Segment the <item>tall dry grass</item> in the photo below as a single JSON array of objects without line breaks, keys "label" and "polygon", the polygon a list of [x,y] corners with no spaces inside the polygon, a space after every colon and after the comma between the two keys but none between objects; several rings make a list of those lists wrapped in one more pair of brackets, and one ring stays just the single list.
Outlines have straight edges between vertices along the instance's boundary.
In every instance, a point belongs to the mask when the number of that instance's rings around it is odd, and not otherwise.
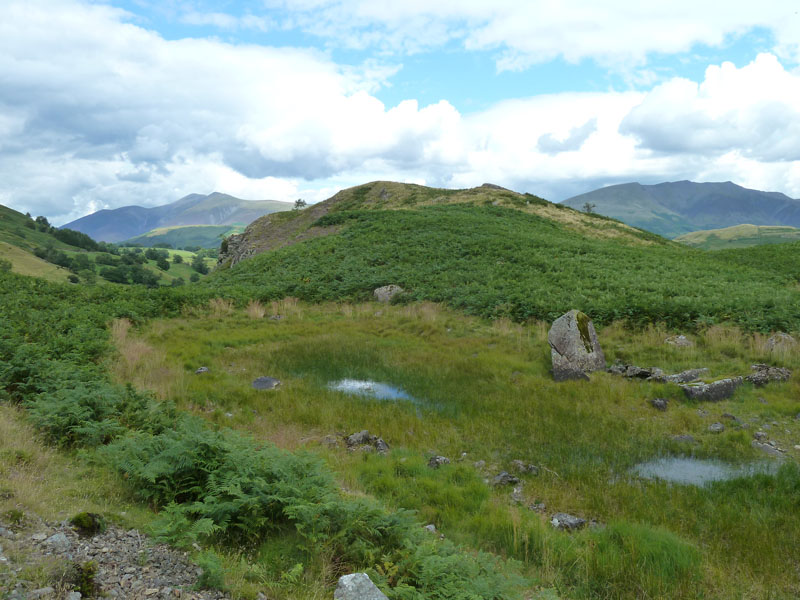
[{"label": "tall dry grass", "polygon": [[266,313],[266,308],[259,301],[255,300],[251,300],[248,304],[245,310],[246,314],[252,319],[263,319]]}]

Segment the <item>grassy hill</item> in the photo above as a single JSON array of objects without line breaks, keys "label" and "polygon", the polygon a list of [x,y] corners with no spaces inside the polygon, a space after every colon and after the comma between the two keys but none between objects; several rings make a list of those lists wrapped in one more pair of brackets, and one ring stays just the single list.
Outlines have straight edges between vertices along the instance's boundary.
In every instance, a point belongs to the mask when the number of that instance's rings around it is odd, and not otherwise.
[{"label": "grassy hill", "polygon": [[579,308],[603,324],[622,318],[635,322],[665,322],[676,328],[731,320],[749,329],[779,329],[799,327],[800,317],[793,307],[800,303],[800,255],[797,243],[775,247],[780,257],[766,265],[753,265],[740,253],[711,254],[694,250],[607,219],[532,199],[500,190],[482,188],[448,194],[415,186],[401,188],[424,201],[415,204],[387,199],[380,209],[382,183],[351,189],[305,211],[268,217],[252,223],[241,239],[258,255],[215,272],[206,284],[219,291],[243,288],[265,299],[292,296],[311,301],[369,299],[375,287],[394,283],[408,290],[403,301],[435,300],[483,317],[550,320],[572,308]]},{"label": "grassy hill", "polygon": [[157,228],[142,235],[131,238],[120,243],[124,246],[131,246],[138,245],[149,247],[168,244],[173,248],[193,247],[212,248],[219,248],[222,238],[235,234],[242,234],[245,228],[245,224],[235,224],[231,225],[192,225]]},{"label": "grassy hill", "polygon": [[779,193],[747,189],[730,182],[714,183],[698,183],[687,181],[680,181],[649,185],[632,183],[609,186],[565,200],[563,204],[581,210],[588,202],[595,212],[615,218],[627,223],[671,238],[694,231],[723,228],[742,224],[800,226],[800,202]]},{"label": "grassy hill", "polygon": [[744,224],[725,228],[692,232],[676,237],[674,241],[693,247],[708,250],[716,250],[734,248],[741,248],[765,244],[777,244],[800,241],[800,229],[786,226],[763,226]]}]

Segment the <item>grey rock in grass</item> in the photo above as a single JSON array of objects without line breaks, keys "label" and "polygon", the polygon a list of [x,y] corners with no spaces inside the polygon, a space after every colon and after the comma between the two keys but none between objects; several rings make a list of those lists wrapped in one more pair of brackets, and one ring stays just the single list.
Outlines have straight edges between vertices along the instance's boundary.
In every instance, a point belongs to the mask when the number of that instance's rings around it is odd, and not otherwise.
[{"label": "grey rock in grass", "polygon": [[41,598],[50,597],[55,596],[55,591],[53,587],[47,587],[41,588],[28,592],[27,598],[33,600]]},{"label": "grey rock in grass", "polygon": [[743,377],[736,377],[719,380],[711,383],[688,384],[680,385],[685,394],[689,399],[703,401],[720,401],[728,398],[732,396],[737,388],[743,383]]},{"label": "grey rock in grass", "polygon": [[391,284],[392,285],[383,286],[378,288],[373,291],[373,296],[377,301],[387,303],[391,302],[394,297],[404,292],[403,288],[397,285]]},{"label": "grey rock in grass", "polygon": [[81,600],[82,596],[83,595],[79,592],[75,591],[68,593],[66,597],[66,600]]},{"label": "grey rock in grass", "polygon": [[386,453],[389,449],[389,445],[381,438],[374,436],[376,438],[372,442],[376,450],[380,453]]},{"label": "grey rock in grass", "polygon": [[334,600],[388,600],[387,598],[373,582],[371,581],[366,573],[355,573],[342,576],[339,580],[334,595]]},{"label": "grey rock in grass", "polygon": [[708,374],[709,370],[706,368],[696,368],[683,371],[679,373],[670,375],[663,376],[660,380],[665,382],[681,384],[696,381],[702,376]]},{"label": "grey rock in grass", "polygon": [[195,374],[202,374],[207,373],[209,372],[209,368],[204,366],[200,367],[195,371]]},{"label": "grey rock in grass", "polygon": [[281,382],[275,378],[266,376],[262,376],[255,379],[252,383],[252,388],[259,390],[273,390],[280,386]]},{"label": "grey rock in grass", "polygon": [[448,457],[440,456],[436,455],[431,457],[428,462],[428,467],[433,468],[438,468],[443,465],[451,463]]},{"label": "grey rock in grass", "polygon": [[565,513],[555,513],[551,519],[551,525],[555,528],[561,530],[566,530],[570,531],[580,529],[587,525],[587,520]]},{"label": "grey rock in grass", "polygon": [[657,367],[641,367],[634,365],[618,362],[607,369],[609,373],[619,375],[627,378],[638,379],[649,379],[661,377],[663,376],[663,370]]},{"label": "grey rock in grass", "polygon": [[694,342],[690,340],[684,335],[677,335],[665,338],[665,343],[671,345],[678,347],[690,347],[694,346]]},{"label": "grey rock in grass", "polygon": [[350,447],[368,444],[370,440],[370,435],[367,429],[362,431],[358,432],[352,434],[346,438],[346,444]]},{"label": "grey rock in grass", "polygon": [[763,386],[771,382],[780,382],[788,380],[791,376],[791,372],[788,368],[772,367],[765,364],[755,364],[750,367],[754,372],[744,379],[758,387]]},{"label": "grey rock in grass", "polygon": [[554,380],[559,381],[578,379],[588,379],[587,373],[605,369],[605,358],[597,337],[595,329],[589,317],[585,314],[577,310],[571,310],[554,321],[548,333],[548,341],[551,348],[551,355]]},{"label": "grey rock in grass", "polygon": [[69,550],[71,546],[71,543],[64,533],[60,532],[51,536],[44,541],[44,545],[52,548],[56,551],[61,552],[65,552]]},{"label": "grey rock in grass", "polygon": [[716,434],[721,433],[723,432],[725,428],[723,424],[719,422],[715,422],[708,426],[708,432]]},{"label": "grey rock in grass", "polygon": [[482,469],[486,467],[486,461],[484,460],[479,460],[474,463],[473,464],[474,468],[478,469]]},{"label": "grey rock in grass", "polygon": [[652,407],[662,412],[667,410],[668,406],[668,400],[665,398],[655,398],[648,400]]},{"label": "grey rock in grass", "polygon": [[756,431],[753,435],[754,439],[758,441],[763,442],[767,440],[768,436],[766,432],[762,431]]},{"label": "grey rock in grass", "polygon": [[766,349],[769,351],[782,351],[794,349],[797,345],[797,341],[790,335],[783,332],[779,332],[768,339],[766,343]]},{"label": "grey rock in grass", "polygon": [[673,440],[681,443],[691,443],[693,444],[697,442],[693,436],[686,434],[682,434],[678,435],[671,436]]},{"label": "grey rock in grass", "polygon": [[784,458],[784,452],[781,450],[768,443],[764,443],[756,440],[751,441],[751,446],[771,456],[777,458]]},{"label": "grey rock in grass", "polygon": [[380,453],[386,453],[389,449],[389,445],[381,438],[375,435],[370,435],[369,430],[362,430],[344,438],[349,449],[361,448],[363,450],[376,450]]},{"label": "grey rock in grass", "polygon": [[503,471],[497,475],[492,479],[492,486],[515,485],[521,481],[517,477],[512,475],[507,472]]},{"label": "grey rock in grass", "polygon": [[424,526],[424,529],[431,533],[435,534],[437,531],[435,524],[429,524]]},{"label": "grey rock in grass", "polygon": [[545,512],[546,508],[546,504],[544,502],[541,502],[537,503],[532,503],[528,505],[528,509],[532,511],[541,513]]},{"label": "grey rock in grass", "polygon": [[512,460],[511,464],[516,471],[520,473],[538,475],[539,473],[539,467],[533,464],[527,463],[521,460],[517,459],[516,460]]}]

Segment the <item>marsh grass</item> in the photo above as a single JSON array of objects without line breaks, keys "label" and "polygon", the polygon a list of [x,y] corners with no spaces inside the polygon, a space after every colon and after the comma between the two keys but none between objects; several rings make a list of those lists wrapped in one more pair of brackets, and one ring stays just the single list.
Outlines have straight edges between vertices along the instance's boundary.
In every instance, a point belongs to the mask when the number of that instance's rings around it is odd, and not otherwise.
[{"label": "marsh grass", "polygon": [[252,319],[263,319],[266,313],[266,308],[259,301],[255,300],[251,300],[248,304],[245,310],[246,314]]},{"label": "marsh grass", "polygon": [[[306,448],[324,456],[351,493],[375,495],[390,506],[416,509],[422,521],[435,523],[449,539],[521,560],[536,581],[557,587],[568,596],[599,598],[711,598],[754,597],[767,588],[775,598],[791,598],[800,592],[797,580],[784,565],[800,561],[800,520],[796,508],[800,474],[793,462],[774,477],[762,476],[694,488],[634,479],[627,471],[639,462],[666,455],[689,455],[736,461],[764,459],[750,445],[753,430],[777,422],[769,436],[789,450],[800,440],[800,424],[792,417],[800,411],[798,379],[756,390],[746,384],[729,400],[715,404],[689,403],[675,385],[626,380],[604,373],[593,374],[590,382],[552,382],[546,323],[516,324],[502,318],[491,322],[461,315],[433,303],[405,305],[351,304],[308,305],[289,299],[271,303],[269,313],[283,315],[283,320],[253,319],[243,310],[222,318],[156,321],[132,336],[151,347],[176,369],[145,373],[149,364],[144,359],[114,373],[141,386],[145,380],[181,405],[218,424],[241,429],[290,449]],[[710,369],[708,380],[749,372],[751,363],[767,361],[797,369],[800,359],[793,351],[777,356],[765,352],[765,336],[746,334],[736,328],[713,326],[689,335],[696,345],[681,349],[663,342],[673,332],[655,324],[633,332],[617,322],[598,332],[609,363],[617,360],[674,371],[703,366]],[[328,382],[344,378],[368,379],[400,386],[419,402],[388,402],[328,390]],[[503,470],[511,471],[514,458],[540,466],[539,476],[523,475],[522,504],[512,503],[509,488],[492,488],[484,482]],[[384,438],[393,449],[387,456],[344,451],[341,437],[363,428]],[[567,512],[607,524],[607,528],[570,534],[553,531],[548,522],[553,512]],[[250,381],[265,374],[282,380],[280,390],[265,392],[251,389]],[[706,429],[724,413],[733,413],[741,422],[725,421],[726,432],[713,436]],[[308,571],[307,589],[324,589],[324,567]],[[454,462],[435,471],[425,465],[430,454],[448,455]],[[646,401],[654,397],[670,398],[669,411],[655,412]],[[690,445],[672,440],[673,435],[691,434],[698,442]],[[547,504],[545,515],[526,509],[533,501]],[[341,439],[337,450],[321,443],[327,435]],[[194,377],[194,368],[208,365],[212,372]],[[478,459],[487,463],[483,470],[472,466]]]}]

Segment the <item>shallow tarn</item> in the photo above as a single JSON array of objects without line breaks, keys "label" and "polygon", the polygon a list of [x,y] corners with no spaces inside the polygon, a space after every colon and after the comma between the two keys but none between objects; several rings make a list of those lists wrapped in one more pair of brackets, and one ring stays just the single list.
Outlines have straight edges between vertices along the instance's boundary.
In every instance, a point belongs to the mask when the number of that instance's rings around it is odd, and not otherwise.
[{"label": "shallow tarn", "polygon": [[327,387],[332,390],[354,395],[370,397],[381,400],[402,400],[417,404],[419,400],[413,397],[400,388],[386,383],[382,383],[370,380],[346,379],[330,382]]},{"label": "shallow tarn", "polygon": [[732,464],[717,460],[691,458],[687,457],[666,457],[652,460],[635,466],[631,469],[630,473],[646,479],[656,479],[679,484],[701,486],[711,482],[722,481],[762,474],[774,474],[779,469],[780,463],[761,461],[739,464]]}]

